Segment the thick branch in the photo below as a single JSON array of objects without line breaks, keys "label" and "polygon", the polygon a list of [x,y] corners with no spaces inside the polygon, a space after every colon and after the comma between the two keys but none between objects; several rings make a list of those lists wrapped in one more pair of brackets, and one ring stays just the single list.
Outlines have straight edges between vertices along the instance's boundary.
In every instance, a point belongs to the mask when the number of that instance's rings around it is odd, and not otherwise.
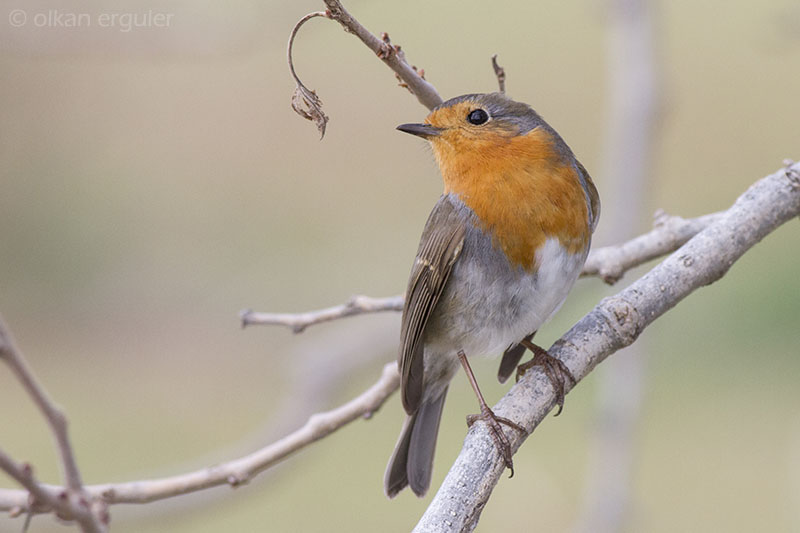
[{"label": "thick branch", "polygon": [[[725,213],[643,277],[618,294],[605,299],[548,350],[562,360],[579,380],[612,353],[634,342],[642,330],[692,292],[721,278],[738,258],[778,226],[800,215],[800,185],[791,178],[800,170],[799,164],[757,181]],[[474,424],[468,433],[460,454],[415,530],[421,532],[472,531],[504,469],[503,463],[484,424]],[[495,414],[512,419],[532,432],[555,404],[554,392],[545,375],[538,370],[528,372],[493,408]],[[527,437],[509,430],[508,437],[515,451]]]},{"label": "thick branch", "polygon": [[[385,365],[379,380],[366,391],[349,402],[333,410],[312,415],[302,427],[272,444],[243,457],[201,470],[166,478],[115,484],[95,485],[83,487],[89,494],[109,504],[126,503],[145,503],[222,485],[238,486],[246,483],[258,474],[302,448],[328,435],[343,426],[359,418],[369,418],[399,386],[399,378],[396,363],[392,362]],[[27,492],[0,489],[0,510],[27,509]],[[42,486],[52,494],[58,494],[60,487]]]}]

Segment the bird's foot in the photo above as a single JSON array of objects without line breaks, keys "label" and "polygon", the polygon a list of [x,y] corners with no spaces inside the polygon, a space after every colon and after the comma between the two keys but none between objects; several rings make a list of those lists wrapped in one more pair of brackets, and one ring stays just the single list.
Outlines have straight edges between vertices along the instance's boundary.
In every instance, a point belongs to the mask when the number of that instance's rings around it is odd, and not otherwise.
[{"label": "bird's foot", "polygon": [[471,427],[476,421],[480,420],[484,421],[487,425],[495,445],[500,453],[505,465],[511,472],[510,477],[513,477],[514,472],[511,447],[509,440],[502,428],[501,424],[506,425],[524,434],[528,433],[525,428],[514,422],[506,418],[495,415],[493,411],[485,403],[481,405],[481,414],[467,415],[467,425]]},{"label": "bird's foot", "polygon": [[555,391],[558,410],[554,416],[559,416],[563,408],[566,391],[567,381],[573,387],[577,381],[567,366],[559,359],[551,355],[544,349],[529,341],[523,341],[526,346],[534,353],[533,359],[518,366],[516,377],[517,381],[530,369],[536,366],[541,366]]}]

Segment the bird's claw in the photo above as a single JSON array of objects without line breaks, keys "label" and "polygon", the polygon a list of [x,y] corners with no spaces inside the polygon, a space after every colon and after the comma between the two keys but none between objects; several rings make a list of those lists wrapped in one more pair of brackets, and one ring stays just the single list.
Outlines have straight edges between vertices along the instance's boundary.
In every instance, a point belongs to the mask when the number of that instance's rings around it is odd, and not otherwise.
[{"label": "bird's claw", "polygon": [[501,426],[502,423],[527,435],[527,430],[520,425],[506,418],[497,416],[487,405],[482,405],[480,414],[473,414],[466,417],[467,424],[470,428],[476,421],[481,420],[487,424],[490,434],[495,445],[500,453],[506,467],[510,469],[510,477],[513,477],[514,473],[511,445],[506,435]]},{"label": "bird's claw", "polygon": [[544,349],[532,343],[528,346],[534,353],[533,359],[518,366],[516,377],[517,381],[530,369],[536,366],[540,366],[555,390],[558,410],[554,416],[558,416],[563,409],[565,395],[568,381],[570,383],[570,387],[575,385],[577,381],[567,366],[559,359],[551,355]]}]

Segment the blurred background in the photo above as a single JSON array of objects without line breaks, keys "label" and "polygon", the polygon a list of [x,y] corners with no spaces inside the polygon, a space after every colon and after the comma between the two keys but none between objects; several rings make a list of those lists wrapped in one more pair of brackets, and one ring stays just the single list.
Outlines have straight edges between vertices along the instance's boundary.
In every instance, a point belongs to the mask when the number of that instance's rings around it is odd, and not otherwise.
[{"label": "blurred background", "polygon": [[[422,225],[441,190],[439,174],[425,143],[394,131],[399,123],[422,120],[427,113],[364,46],[334,23],[316,18],[302,28],[295,45],[295,64],[301,79],[321,96],[331,120],[325,139],[289,109],[293,83],[285,66],[285,42],[294,23],[305,13],[325,8],[321,1],[1,1],[0,22],[0,310],[41,381],[69,415],[72,438],[86,483],[125,481],[178,474],[245,454],[302,424],[310,413],[334,407],[365,389],[395,355],[400,314],[366,316],[314,327],[298,336],[283,328],[239,328],[239,310],[302,311],[339,304],[355,293],[386,297],[403,291]],[[531,104],[560,132],[595,178],[604,206],[596,246],[613,242],[602,227],[620,209],[637,209],[643,231],[656,207],[687,218],[727,208],[753,181],[780,168],[785,157],[800,158],[800,5],[794,0],[651,3],[659,115],[644,193],[629,199],[607,175],[611,23],[605,2],[349,1],[344,4],[371,32],[388,32],[445,98],[497,89],[489,58],[496,53],[506,70],[508,95]],[[646,356],[635,422],[630,428],[625,515],[616,527],[623,531],[800,531],[800,224],[792,220],[743,257],[722,280],[695,293],[642,334]],[[115,506],[111,509],[114,532],[311,531],[403,531],[412,529],[459,451],[475,398],[462,374],[451,387],[439,437],[432,493],[420,500],[407,491],[391,502],[382,493],[382,475],[402,422],[402,408],[396,395],[370,420],[353,423],[237,490],[221,488],[143,506]],[[604,422],[596,407],[602,373],[624,374],[624,354],[613,356],[569,395],[563,416],[546,420],[515,457],[516,477],[501,480],[477,530],[573,531],[585,515],[594,441]],[[61,477],[51,436],[17,382],[0,367],[0,448],[34,465],[41,480],[57,483]],[[597,279],[581,280],[557,317],[536,337],[546,347],[610,291]],[[473,367],[491,404],[508,388],[495,382],[497,360],[476,360]],[[142,28],[101,15],[151,12]],[[34,518],[30,532],[67,531],[48,516]],[[3,518],[0,531],[19,531],[23,521]],[[69,28],[68,13],[86,13],[89,21]],[[645,272],[640,268],[620,281],[620,288]],[[0,487],[16,486],[0,473]]]}]

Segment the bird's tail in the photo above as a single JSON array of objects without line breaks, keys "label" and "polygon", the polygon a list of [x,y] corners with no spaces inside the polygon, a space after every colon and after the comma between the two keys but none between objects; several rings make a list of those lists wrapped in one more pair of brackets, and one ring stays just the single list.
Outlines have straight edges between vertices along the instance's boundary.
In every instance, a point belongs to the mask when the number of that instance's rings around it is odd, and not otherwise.
[{"label": "bird's tail", "polygon": [[437,435],[447,389],[445,389],[440,396],[431,400],[423,402],[415,413],[408,415],[404,423],[397,444],[388,464],[384,479],[384,489],[387,496],[393,499],[407,484],[417,496],[423,497],[430,486]]}]

